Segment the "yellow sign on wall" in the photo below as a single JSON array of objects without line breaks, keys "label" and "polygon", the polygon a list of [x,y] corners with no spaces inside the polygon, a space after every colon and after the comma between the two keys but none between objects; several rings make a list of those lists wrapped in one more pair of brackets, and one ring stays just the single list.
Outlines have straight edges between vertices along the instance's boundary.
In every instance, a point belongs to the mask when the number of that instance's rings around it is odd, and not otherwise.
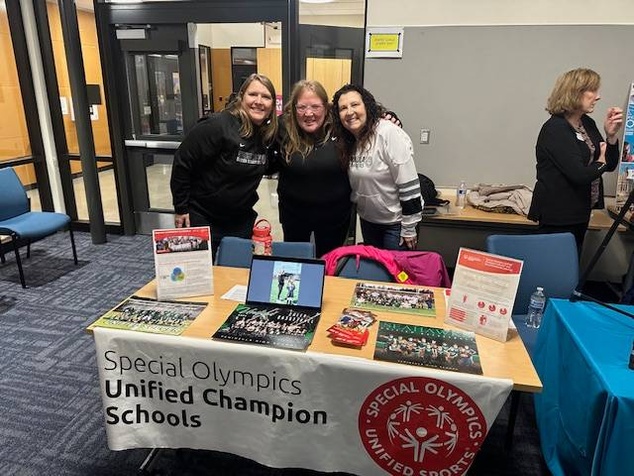
[{"label": "yellow sign on wall", "polygon": [[366,58],[401,58],[403,47],[404,29],[396,27],[392,28],[368,28],[366,34]]},{"label": "yellow sign on wall", "polygon": [[370,36],[370,50],[375,51],[398,51],[400,44],[400,35],[396,34],[374,34]]}]

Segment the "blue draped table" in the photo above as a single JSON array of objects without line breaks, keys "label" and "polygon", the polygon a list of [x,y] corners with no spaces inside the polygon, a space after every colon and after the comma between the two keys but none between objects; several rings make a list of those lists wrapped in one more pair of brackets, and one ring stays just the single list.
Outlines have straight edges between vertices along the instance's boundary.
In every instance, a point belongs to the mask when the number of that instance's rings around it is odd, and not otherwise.
[{"label": "blue draped table", "polygon": [[[535,395],[535,407],[543,455],[553,475],[609,475],[634,474],[634,371],[627,368],[634,335],[634,319],[628,317],[593,303],[553,299],[548,302],[534,352],[534,364],[543,383],[543,393]],[[634,306],[622,306],[628,311],[634,313]]]}]

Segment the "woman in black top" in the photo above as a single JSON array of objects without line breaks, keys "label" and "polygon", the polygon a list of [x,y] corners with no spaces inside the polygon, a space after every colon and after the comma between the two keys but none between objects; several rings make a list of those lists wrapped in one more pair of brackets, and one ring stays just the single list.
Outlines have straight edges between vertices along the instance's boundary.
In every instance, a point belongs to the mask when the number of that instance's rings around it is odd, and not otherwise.
[{"label": "woman in black top", "polygon": [[571,232],[575,237],[579,254],[581,249],[590,218],[591,208],[604,208],[602,177],[603,172],[612,171],[618,166],[619,153],[617,134],[623,122],[623,110],[617,107],[609,107],[604,123],[605,142],[594,121],[587,114],[592,113],[599,98],[600,76],[590,69],[580,68],[567,72],[559,77],[547,102],[546,110],[552,115],[541,128],[536,145],[537,179],[528,218],[539,223],[539,231],[544,233]]},{"label": "woman in black top", "polygon": [[265,75],[253,74],[246,79],[236,97],[223,112],[213,114],[192,129],[181,144],[175,154],[170,183],[175,211],[175,227],[182,227],[211,225],[212,251],[215,253],[222,237],[231,236],[250,238],[257,214],[252,207],[258,200],[257,189],[263,176],[268,169],[268,148],[275,142],[278,131],[278,122],[275,110],[276,93],[272,83]]},{"label": "woman in black top", "polygon": [[344,244],[349,229],[351,216],[350,187],[346,171],[340,165],[331,135],[332,121],[329,102],[325,89],[318,81],[302,80],[295,84],[285,110],[281,135],[278,193],[279,199],[279,216],[284,235],[284,241],[299,242],[308,242],[313,232],[318,257]]}]

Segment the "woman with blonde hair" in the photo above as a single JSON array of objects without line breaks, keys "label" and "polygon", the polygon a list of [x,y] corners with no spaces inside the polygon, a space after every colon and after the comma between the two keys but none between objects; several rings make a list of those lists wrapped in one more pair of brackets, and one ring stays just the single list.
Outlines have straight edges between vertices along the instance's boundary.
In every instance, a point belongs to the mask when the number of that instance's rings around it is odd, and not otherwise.
[{"label": "woman with blonde hair", "polygon": [[346,171],[339,163],[332,134],[332,124],[331,109],[325,89],[318,81],[302,80],[295,84],[285,108],[281,130],[278,191],[279,201],[279,216],[284,235],[284,241],[309,242],[313,233],[318,257],[344,244],[351,221],[350,187]]},{"label": "woman with blonde hair", "polygon": [[173,197],[176,227],[200,226],[211,225],[212,249],[215,253],[222,237],[231,236],[250,238],[257,213],[252,209],[258,198],[257,189],[269,165],[269,148],[275,143],[278,132],[278,121],[275,109],[276,91],[270,79],[261,74],[252,74],[245,80],[235,98],[225,110],[211,115],[199,123],[188,133],[175,154],[170,184]]},{"label": "woman with blonde hair", "polygon": [[566,72],[558,78],[547,102],[546,110],[552,115],[542,126],[536,143],[537,179],[528,218],[539,223],[539,231],[543,233],[571,232],[575,237],[579,254],[581,249],[590,218],[592,208],[604,208],[602,174],[615,169],[619,159],[619,151],[617,134],[623,122],[623,110],[617,106],[608,108],[604,123],[605,141],[590,114],[599,100],[600,75],[594,71],[583,67]]}]

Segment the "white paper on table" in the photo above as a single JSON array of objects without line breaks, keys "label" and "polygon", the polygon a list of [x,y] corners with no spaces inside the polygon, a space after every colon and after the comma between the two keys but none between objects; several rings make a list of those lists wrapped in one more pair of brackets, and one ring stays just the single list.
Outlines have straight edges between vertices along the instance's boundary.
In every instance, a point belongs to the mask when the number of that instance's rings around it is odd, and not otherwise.
[{"label": "white paper on table", "polygon": [[234,285],[231,289],[221,296],[221,299],[231,300],[240,302],[244,303],[246,299],[247,286],[243,285]]}]

